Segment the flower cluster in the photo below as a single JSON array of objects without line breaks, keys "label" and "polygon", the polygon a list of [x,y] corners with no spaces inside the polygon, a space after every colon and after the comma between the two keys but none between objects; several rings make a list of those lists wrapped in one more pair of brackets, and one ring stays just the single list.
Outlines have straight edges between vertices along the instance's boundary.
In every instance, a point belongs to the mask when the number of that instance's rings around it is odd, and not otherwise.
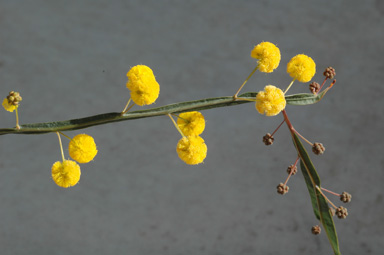
[{"label": "flower cluster", "polygon": [[169,115],[175,126],[182,136],[182,137],[177,144],[176,151],[180,159],[182,159],[186,164],[193,165],[199,164],[203,162],[206,157],[207,153],[207,147],[205,143],[204,139],[199,136],[205,129],[205,121],[204,117],[201,113],[196,111],[186,112],[179,114],[176,124],[171,115]]},{"label": "flower cluster", "polygon": [[131,91],[131,98],[134,103],[141,106],[151,104],[155,102],[159,95],[160,87],[156,80],[152,70],[148,66],[142,65],[138,65],[131,68],[127,73],[128,81],[125,86]]},{"label": "flower cluster", "polygon": [[[298,54],[289,61],[287,65],[287,71],[293,79],[292,81],[284,92],[280,89],[272,85],[265,86],[264,91],[260,91],[255,98],[256,104],[255,106],[258,112],[267,116],[274,116],[278,114],[283,110],[284,110],[286,105],[285,94],[292,85],[295,80],[302,82],[307,82],[312,79],[316,72],[316,65],[312,58],[303,54]],[[233,95],[234,100],[238,99],[237,96],[241,89],[258,68],[261,72],[271,73],[278,67],[281,59],[280,49],[271,42],[262,42],[254,47],[251,53],[251,57],[258,59],[258,64],[241,86],[234,96]],[[324,74],[328,79],[333,78],[336,73],[332,67],[328,67],[324,73]],[[311,83],[310,88],[313,93],[317,93],[321,90],[322,86],[316,86],[319,84]]]},{"label": "flower cluster", "polygon": [[22,101],[22,97],[21,97],[19,92],[17,92],[11,91],[7,97],[3,100],[2,105],[6,111],[11,112],[15,111],[16,109],[16,129],[20,129],[19,122],[18,114],[18,110],[17,110],[21,101]]},{"label": "flower cluster", "polygon": [[87,163],[91,161],[96,155],[98,151],[97,150],[93,137],[90,136],[86,134],[80,134],[78,135],[77,135],[70,141],[69,146],[69,153],[70,157],[80,163]]},{"label": "flower cluster", "polygon": [[199,136],[192,135],[190,136],[184,137],[180,139],[177,145],[176,150],[179,157],[181,159],[187,164],[192,165],[201,164],[206,157],[207,151],[207,147],[203,139]]},{"label": "flower cluster", "polygon": [[[257,69],[263,72],[269,73],[278,67],[281,58],[279,49],[273,44],[269,42],[262,42],[254,47],[251,53],[251,57],[258,59],[258,65],[251,73],[240,87],[233,97],[234,100],[240,100],[255,101],[256,110],[261,114],[268,116],[275,116],[282,112],[284,119],[272,134],[268,133],[262,138],[265,145],[272,145],[274,141],[273,136],[284,122],[286,123],[294,140],[300,138],[310,144],[313,152],[317,155],[323,154],[325,149],[322,143],[311,143],[296,131],[288,118],[285,108],[287,103],[285,98],[285,94],[296,80],[305,83],[311,81],[316,72],[316,65],[312,58],[303,54],[299,54],[293,57],[287,64],[287,72],[293,79],[284,92],[275,86],[271,85],[265,86],[264,90],[258,92],[255,99],[245,98],[238,98],[237,95],[244,85],[247,82]],[[337,207],[324,195],[323,190],[340,197],[340,200],[346,203],[351,201],[351,195],[345,192],[339,194],[320,187],[312,178],[310,185],[316,188],[332,207],[328,205],[330,212],[334,212],[340,219],[346,218],[348,214],[347,209],[341,206]],[[283,184],[283,181],[277,185],[277,193],[283,195],[289,193],[288,179],[297,173],[297,164],[299,160],[305,161],[307,156],[304,157],[301,151],[297,148],[301,142],[294,142],[298,153],[297,160],[286,169],[288,176]],[[312,82],[309,86],[312,93],[316,96],[320,92],[327,79],[333,79],[336,73],[334,68],[328,67],[324,72],[325,79],[321,85],[316,82]],[[319,226],[315,226],[311,229],[313,234],[320,234],[321,230]],[[336,81],[335,79],[327,89],[331,88]],[[310,171],[307,169],[301,169],[304,171]]]},{"label": "flower cluster", "polygon": [[79,182],[81,173],[80,168],[80,166],[75,162],[71,160],[65,160],[62,162],[58,161],[54,163],[51,170],[52,172],[52,178],[57,185],[61,187],[66,188],[76,185]]},{"label": "flower cluster", "polygon": [[312,79],[316,72],[316,65],[312,58],[303,54],[299,54],[297,55],[291,59],[287,65],[287,73],[289,73],[292,78],[299,81],[304,83],[308,82]]},{"label": "flower cluster", "polygon": [[79,163],[87,163],[93,160],[97,153],[98,152],[93,138],[86,134],[80,134],[71,139],[63,134],[66,137],[70,140],[68,148],[69,153],[72,159],[76,161],[68,160],[64,159],[64,155],[63,151],[60,136],[58,132],[59,141],[62,154],[62,162],[58,161],[54,163],[51,170],[52,174],[52,178],[57,185],[64,188],[67,188],[75,185],[79,182],[81,173],[80,167],[75,161]]},{"label": "flower cluster", "polygon": [[199,135],[204,131],[205,127],[205,121],[204,117],[200,112],[196,111],[191,111],[193,112],[186,112],[179,114],[177,121],[177,124],[180,129],[185,136],[198,135]]},{"label": "flower cluster", "polygon": [[4,99],[2,105],[6,111],[12,112],[18,108],[19,104],[22,100],[22,98],[18,92],[11,91],[8,96]]},{"label": "flower cluster", "polygon": [[267,116],[274,116],[278,114],[284,109],[285,109],[286,103],[285,97],[283,91],[280,89],[272,85],[267,85],[264,89],[264,91],[261,91],[257,94],[256,99],[256,104],[255,106],[257,110],[260,114],[264,114]]},{"label": "flower cluster", "polygon": [[261,72],[270,73],[279,66],[280,60],[281,60],[281,56],[279,48],[272,43],[268,42],[262,42],[254,47],[254,48],[251,52],[251,57],[257,59],[258,59],[258,68]]},{"label": "flower cluster", "polygon": [[255,46],[251,52],[251,57],[259,60],[257,65],[251,73],[243,83],[233,97],[236,101],[238,94],[243,87],[246,83],[249,80],[256,70],[259,70],[260,72],[269,73],[273,72],[279,65],[281,58],[281,56],[279,48],[272,43],[268,42],[263,42]]}]

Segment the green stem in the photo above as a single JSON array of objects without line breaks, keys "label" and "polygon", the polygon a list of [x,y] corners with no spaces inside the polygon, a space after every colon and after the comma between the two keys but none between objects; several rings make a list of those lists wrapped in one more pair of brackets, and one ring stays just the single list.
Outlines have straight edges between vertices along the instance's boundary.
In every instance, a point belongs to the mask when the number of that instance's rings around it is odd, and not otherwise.
[{"label": "green stem", "polygon": [[[53,132],[75,130],[87,128],[93,126],[122,121],[165,115],[173,113],[179,113],[189,111],[198,111],[221,107],[233,106],[246,103],[250,103],[250,99],[254,100],[257,94],[256,92],[250,92],[240,95],[235,101],[233,96],[210,98],[172,104],[160,107],[143,110],[132,111],[122,114],[119,112],[108,113],[82,118],[63,121],[41,123],[25,124],[20,126],[20,129],[14,128],[6,128],[0,129],[0,135],[11,134],[40,134]],[[322,99],[326,91],[318,94],[319,95],[307,94],[301,94],[289,95],[285,97],[288,104],[295,105],[304,105],[316,103]]]}]

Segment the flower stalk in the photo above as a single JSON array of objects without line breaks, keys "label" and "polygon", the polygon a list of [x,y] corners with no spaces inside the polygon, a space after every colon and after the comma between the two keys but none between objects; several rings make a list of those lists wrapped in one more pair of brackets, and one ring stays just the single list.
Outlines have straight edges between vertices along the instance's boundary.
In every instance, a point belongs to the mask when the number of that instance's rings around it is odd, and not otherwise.
[{"label": "flower stalk", "polygon": [[60,132],[56,132],[56,133],[58,137],[61,151],[62,161],[65,161],[63,149],[61,138],[60,136]]},{"label": "flower stalk", "polygon": [[235,99],[239,98],[237,97],[239,93],[244,86],[247,82],[253,75],[255,73],[259,66],[256,66],[254,69],[246,79],[235,94],[234,94],[233,98]]},{"label": "flower stalk", "polygon": [[15,111],[16,117],[16,129],[20,130],[18,129],[20,129],[19,120],[18,114],[18,110],[16,107]]},{"label": "flower stalk", "polygon": [[168,114],[169,117],[173,123],[175,127],[181,135],[182,137],[186,137],[180,129],[179,127],[171,115],[172,114]]}]

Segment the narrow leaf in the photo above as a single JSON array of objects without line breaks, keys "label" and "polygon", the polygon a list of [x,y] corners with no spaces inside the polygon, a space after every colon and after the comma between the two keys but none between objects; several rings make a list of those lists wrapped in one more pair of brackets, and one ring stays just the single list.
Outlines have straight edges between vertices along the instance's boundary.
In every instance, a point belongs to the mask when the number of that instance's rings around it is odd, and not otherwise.
[{"label": "narrow leaf", "polygon": [[316,170],[308,154],[300,140],[298,136],[294,133],[292,133],[295,146],[300,157],[307,171],[313,185],[321,186],[320,179]]},{"label": "narrow leaf", "polygon": [[327,200],[319,190],[320,184],[320,179],[314,166],[310,159],[308,154],[300,140],[298,136],[294,132],[290,132],[292,133],[294,143],[300,158],[301,159],[300,164],[302,172],[306,182],[307,186],[311,199],[312,205],[316,218],[320,220],[325,230],[330,243],[335,255],[340,255],[340,253],[337,235],[336,229],[333,220]]},{"label": "narrow leaf", "polygon": [[311,180],[310,175],[309,177],[308,171],[302,161],[300,161],[301,170],[305,180],[310,196],[313,209],[315,215],[318,220],[320,220],[320,216],[318,204],[314,187]]},{"label": "narrow leaf", "polygon": [[318,205],[320,210],[320,214],[321,222],[326,232],[326,233],[335,255],[340,255],[339,245],[338,240],[337,234],[332,215],[331,216],[330,209],[328,203],[326,199],[321,192],[317,189],[316,190]]},{"label": "narrow leaf", "polygon": [[287,104],[294,105],[306,105],[313,104],[318,102],[323,98],[325,94],[328,90],[328,88],[326,89],[320,93],[315,95],[314,94],[304,93],[292,95],[288,95],[285,97]]}]

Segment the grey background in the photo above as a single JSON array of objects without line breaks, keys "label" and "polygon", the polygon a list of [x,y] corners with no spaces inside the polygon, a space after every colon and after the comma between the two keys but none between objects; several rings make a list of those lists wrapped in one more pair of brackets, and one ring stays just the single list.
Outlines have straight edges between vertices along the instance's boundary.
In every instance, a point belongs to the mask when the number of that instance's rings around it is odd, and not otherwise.
[{"label": "grey background", "polygon": [[[252,47],[262,41],[271,41],[279,46],[282,54],[281,66],[271,74],[256,73],[242,91],[257,91],[271,83],[284,89],[292,79],[286,73],[286,64],[295,54],[306,53],[317,62],[317,73],[314,79],[321,82],[324,68],[330,65],[336,68],[338,82],[319,104],[304,107],[288,106],[287,112],[296,129],[313,142],[322,142],[326,147],[325,155],[312,157],[325,187],[338,192],[347,191],[353,195],[353,202],[347,205],[350,214],[346,220],[335,219],[342,254],[383,254],[383,136],[383,105],[384,1],[379,1],[143,1],[10,1],[2,0],[0,6],[0,94],[3,99],[11,90],[19,91],[24,99],[19,109],[21,123],[45,122],[83,117],[101,113],[121,111],[129,97],[129,91],[125,88],[126,73],[132,65],[145,64],[152,68],[161,87],[160,96],[154,106],[209,97],[232,95],[256,65],[256,61],[249,56]],[[208,146],[208,155],[203,165],[187,166],[176,156],[175,147],[180,136],[167,117],[158,117],[98,126],[66,134],[72,136],[84,132],[94,136],[100,152],[92,163],[82,165],[81,182],[73,188],[63,189],[55,185],[50,176],[50,167],[61,158],[56,134],[0,136],[0,251],[5,254],[332,254],[326,235],[314,236],[310,233],[311,226],[316,224],[303,178],[300,173],[289,180],[290,192],[284,196],[277,195],[275,186],[286,179],[286,167],[295,160],[295,152],[285,125],[278,133],[274,145],[267,147],[261,143],[262,135],[272,131],[281,121],[283,116],[269,117],[258,115],[252,104],[203,111],[208,124],[203,136]],[[1,109],[0,122],[2,128],[14,126],[15,116]],[[307,85],[296,82],[290,93],[308,92]],[[337,198],[330,196],[339,205]]]}]

